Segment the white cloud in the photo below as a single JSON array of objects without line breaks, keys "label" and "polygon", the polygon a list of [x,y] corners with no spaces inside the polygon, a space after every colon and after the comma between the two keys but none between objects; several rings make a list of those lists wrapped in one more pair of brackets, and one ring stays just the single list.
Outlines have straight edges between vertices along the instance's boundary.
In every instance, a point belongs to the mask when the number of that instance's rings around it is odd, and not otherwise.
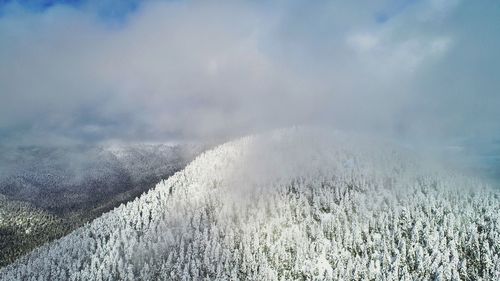
[{"label": "white cloud", "polygon": [[[58,6],[43,13],[14,13],[0,18],[0,98],[0,127],[17,137],[24,134],[29,141],[35,136],[60,135],[65,138],[83,139],[87,138],[156,139],[191,137],[216,137],[244,133],[267,128],[305,123],[324,123],[351,128],[393,130],[402,122],[395,117],[404,113],[418,88],[416,78],[427,66],[437,62],[453,47],[453,36],[445,31],[433,32],[413,26],[423,8],[419,6],[382,25],[373,19],[379,8],[374,3],[358,13],[358,7],[350,4],[308,4],[306,8],[285,3],[273,4],[246,2],[227,2],[194,1],[178,3],[145,3],[122,27],[107,26],[87,12]],[[431,4],[429,10],[435,6],[451,9],[449,4]],[[405,34],[410,25],[412,33]]]},{"label": "white cloud", "polygon": [[362,33],[360,34],[354,34],[350,36],[347,38],[347,42],[351,47],[357,51],[361,52],[365,52],[370,51],[377,47],[379,44],[379,39],[376,35],[367,33]]}]

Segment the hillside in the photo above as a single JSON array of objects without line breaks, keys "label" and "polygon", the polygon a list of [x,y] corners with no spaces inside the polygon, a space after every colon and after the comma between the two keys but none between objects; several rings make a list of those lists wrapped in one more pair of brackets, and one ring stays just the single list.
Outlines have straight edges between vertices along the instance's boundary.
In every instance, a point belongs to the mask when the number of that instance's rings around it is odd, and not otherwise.
[{"label": "hillside", "polygon": [[179,145],[175,146],[160,144],[151,145],[145,144],[127,144],[125,145],[101,146],[97,145],[75,146],[30,146],[10,148],[6,147],[0,147],[0,162],[3,167],[0,177],[0,193],[11,199],[28,202],[37,207],[58,215],[67,215],[75,211],[89,210],[99,206],[119,193],[134,191],[139,194],[153,185],[182,168],[203,150],[201,146],[187,145]]},{"label": "hillside", "polygon": [[76,228],[121,204],[134,198],[153,187],[156,183],[180,170],[204,149],[201,145],[127,144],[108,146],[59,146],[47,147],[41,146],[13,147],[0,147],[0,267],[10,263],[20,256],[45,243],[61,237]]},{"label": "hillside", "polygon": [[245,138],[227,143],[201,155],[185,168],[140,197],[107,213],[63,238],[40,248],[0,271],[0,280],[313,280],[429,280],[494,280],[500,278],[500,199],[498,191],[492,189],[478,179],[460,175],[437,163],[385,141],[369,140],[316,130],[294,129]]},{"label": "hillside", "polygon": [[0,266],[13,262],[18,257],[26,253],[30,250],[42,244],[60,237],[67,233],[68,227],[62,219],[36,208],[25,202],[9,200],[0,194]]}]

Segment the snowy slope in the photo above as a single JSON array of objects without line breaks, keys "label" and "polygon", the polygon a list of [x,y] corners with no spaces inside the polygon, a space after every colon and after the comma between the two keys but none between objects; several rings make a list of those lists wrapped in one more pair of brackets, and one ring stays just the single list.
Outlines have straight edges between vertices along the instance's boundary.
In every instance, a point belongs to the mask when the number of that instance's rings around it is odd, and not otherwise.
[{"label": "snowy slope", "polygon": [[182,168],[198,154],[202,151],[201,146],[187,145],[143,144],[124,144],[109,146],[92,145],[84,146],[61,146],[47,147],[39,146],[17,147],[0,147],[0,193],[11,199],[29,202],[38,207],[56,214],[65,215],[69,212],[92,209],[112,199],[115,195],[135,189],[137,193],[148,189],[159,181],[171,175]]},{"label": "snowy slope", "polygon": [[294,129],[245,138],[225,144],[201,155],[184,169],[134,201],[119,207],[59,240],[38,249],[0,272],[0,280],[202,280],[329,280],[370,279],[374,280],[453,279],[492,280],[500,278],[500,195],[477,179],[461,176],[429,160],[424,160],[390,143],[376,140],[362,141],[356,138],[309,129]]},{"label": "snowy slope", "polygon": [[22,202],[11,200],[0,194],[0,268],[12,262],[17,258],[27,253],[33,249],[49,241],[59,238],[68,233],[67,227],[62,219],[44,211],[36,208],[26,202]]},{"label": "snowy slope", "polygon": [[44,243],[60,238],[76,228],[108,211],[124,202],[128,202],[156,185],[161,179],[165,179],[182,169],[203,150],[204,146],[193,143],[173,144],[128,144],[94,145],[38,146],[0,147],[0,268],[6,265]]}]

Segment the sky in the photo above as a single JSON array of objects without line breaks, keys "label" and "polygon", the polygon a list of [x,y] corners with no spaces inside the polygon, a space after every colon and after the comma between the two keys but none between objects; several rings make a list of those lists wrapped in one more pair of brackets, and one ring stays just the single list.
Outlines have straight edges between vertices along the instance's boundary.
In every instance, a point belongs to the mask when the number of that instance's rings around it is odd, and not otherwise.
[{"label": "sky", "polygon": [[299,125],[321,125],[340,129],[382,134],[415,141],[428,140],[448,142],[493,142],[500,137],[500,2],[492,0],[471,1],[460,0],[290,1],[170,1],[0,0],[0,144],[42,144],[97,143],[117,140],[127,142],[200,140],[228,138],[271,129]]}]

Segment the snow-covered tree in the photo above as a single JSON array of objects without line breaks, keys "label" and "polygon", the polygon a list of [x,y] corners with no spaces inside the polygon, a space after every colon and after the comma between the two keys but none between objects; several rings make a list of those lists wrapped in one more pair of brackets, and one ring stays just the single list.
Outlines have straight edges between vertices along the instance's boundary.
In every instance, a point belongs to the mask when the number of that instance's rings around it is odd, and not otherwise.
[{"label": "snow-covered tree", "polygon": [[69,275],[74,280],[102,279],[107,280],[133,279],[138,280],[416,280],[498,280],[500,276],[500,199],[498,191],[478,179],[462,175],[387,142],[376,140],[364,141],[340,134],[308,129],[280,131],[230,142],[201,155],[187,167],[136,200],[119,207],[61,239],[42,247],[0,271],[0,280],[67,280]]}]

